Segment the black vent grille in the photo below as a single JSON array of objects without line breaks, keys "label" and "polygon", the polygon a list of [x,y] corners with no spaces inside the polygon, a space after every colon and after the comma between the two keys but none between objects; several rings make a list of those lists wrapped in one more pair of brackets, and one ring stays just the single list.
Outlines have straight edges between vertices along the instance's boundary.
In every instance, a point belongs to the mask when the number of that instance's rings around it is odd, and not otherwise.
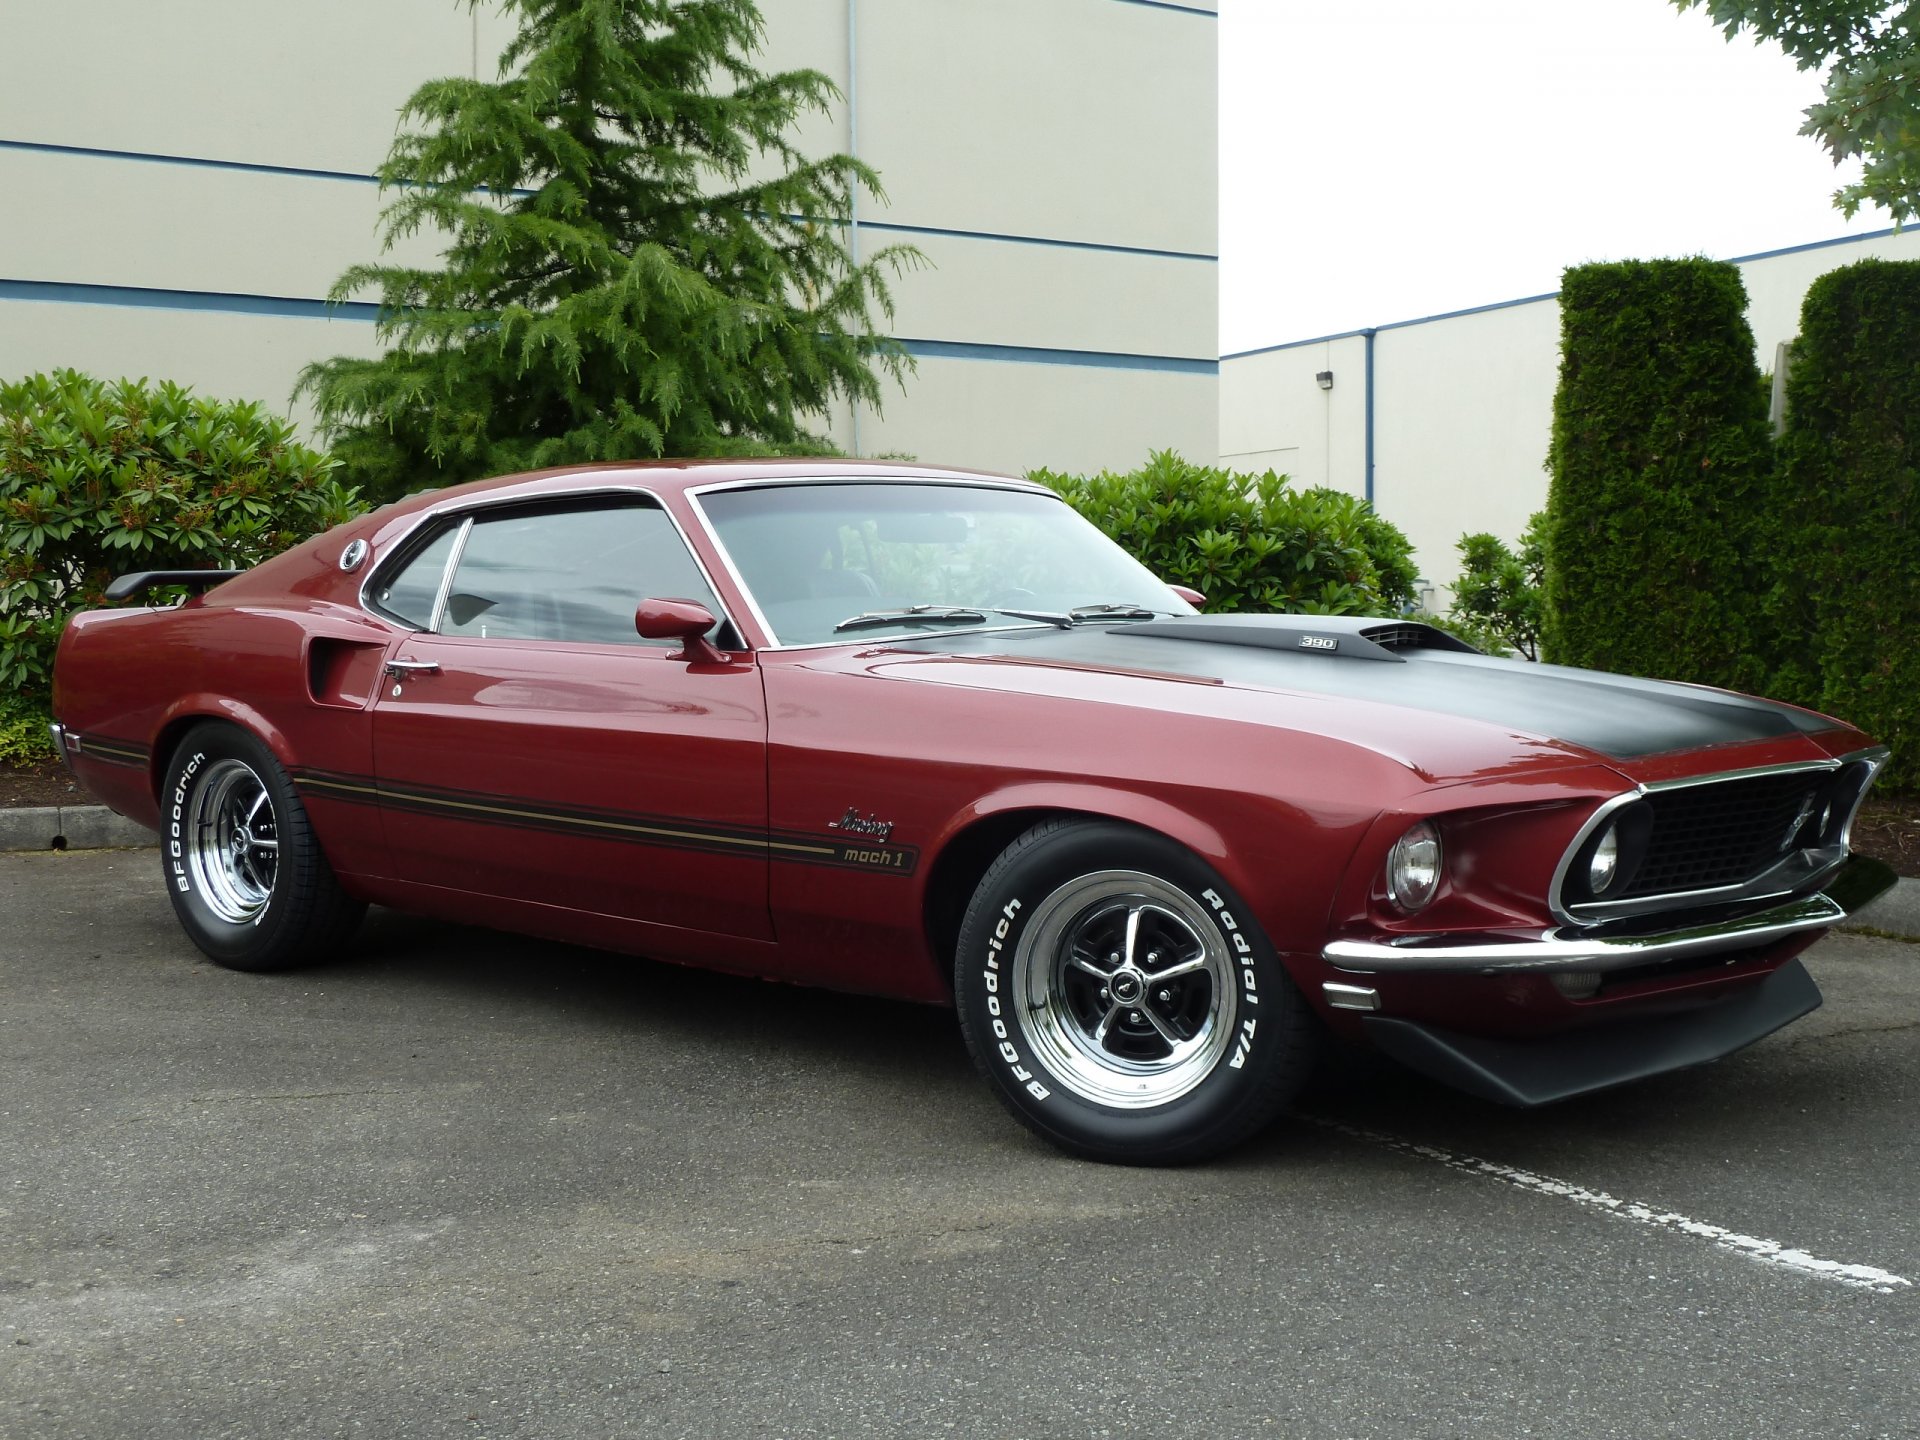
[{"label": "black vent grille", "polygon": [[1387,650],[1441,650],[1468,653],[1478,653],[1474,648],[1447,632],[1422,622],[1386,622],[1359,630],[1361,637]]},{"label": "black vent grille", "polygon": [[1421,649],[1427,642],[1421,628],[1410,625],[1395,625],[1391,624],[1370,628],[1361,632],[1363,637],[1387,649]]},{"label": "black vent grille", "polygon": [[1780,863],[1807,817],[1803,808],[1811,797],[1816,813],[1833,780],[1829,772],[1811,771],[1752,777],[1654,792],[1645,799],[1654,816],[1647,852],[1626,890],[1607,899],[1629,899],[1743,884]]}]

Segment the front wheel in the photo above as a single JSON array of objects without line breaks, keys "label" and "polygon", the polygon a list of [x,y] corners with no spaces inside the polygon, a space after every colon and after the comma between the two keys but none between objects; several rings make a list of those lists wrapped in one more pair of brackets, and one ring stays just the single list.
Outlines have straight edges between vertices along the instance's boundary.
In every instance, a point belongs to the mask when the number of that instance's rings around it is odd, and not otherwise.
[{"label": "front wheel", "polygon": [[1059,820],[1038,825],[1009,847],[982,878],[962,926],[956,957],[956,1004],[975,1061],[1014,1116],[1054,1144],[1091,1158],[1136,1163],[1175,1163],[1202,1159],[1236,1144],[1270,1121],[1297,1091],[1311,1066],[1315,1033],[1308,1009],[1244,906],[1211,867],[1166,837],[1112,822]]},{"label": "front wheel", "polygon": [[204,953],[224,967],[247,971],[282,970],[328,957],[350,937],[366,907],[343,894],[287,775],[264,744],[228,724],[207,723],[190,730],[172,756],[162,796],[162,862],[170,900],[185,932]]}]

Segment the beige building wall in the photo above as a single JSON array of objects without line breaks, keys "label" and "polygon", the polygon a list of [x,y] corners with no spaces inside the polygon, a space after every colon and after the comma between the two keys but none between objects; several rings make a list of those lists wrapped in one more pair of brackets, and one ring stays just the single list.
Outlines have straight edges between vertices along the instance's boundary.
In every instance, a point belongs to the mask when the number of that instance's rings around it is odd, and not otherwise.
[{"label": "beige building wall", "polygon": [[[863,257],[890,243],[916,245],[927,263],[896,280],[893,332],[916,358],[919,373],[879,411],[832,416],[831,431],[845,449],[996,469],[1130,467],[1164,445],[1198,456],[1218,453],[1216,84],[1217,4],[1199,0],[760,0],[769,27],[762,68],[816,67],[841,87],[845,103],[802,126],[801,143],[814,152],[851,149],[882,173],[887,201],[862,196],[853,243]],[[149,375],[287,410],[300,367],[327,355],[376,353],[369,305],[328,312],[325,291],[347,265],[376,257],[380,193],[369,177],[392,143],[399,106],[422,80],[445,74],[489,77],[512,28],[497,10],[470,11],[455,0],[333,0],[322,6],[235,0],[0,0],[0,377],[70,364],[103,375]],[[424,237],[400,253],[430,264],[436,247]]]},{"label": "beige building wall", "polygon": [[[1324,485],[1373,498],[1379,511],[1408,534],[1440,608],[1460,566],[1455,544],[1462,535],[1487,530],[1512,542],[1547,499],[1546,461],[1559,365],[1560,318],[1557,296],[1549,295],[1247,352],[1223,359],[1220,379],[1222,464],[1239,470],[1283,469],[1302,485]],[[1865,258],[1920,259],[1920,230],[1874,234],[1740,258],[1760,366],[1772,370],[1778,345],[1795,337],[1804,291],[1819,275]],[[1331,371],[1332,389],[1323,389],[1315,376]]]}]

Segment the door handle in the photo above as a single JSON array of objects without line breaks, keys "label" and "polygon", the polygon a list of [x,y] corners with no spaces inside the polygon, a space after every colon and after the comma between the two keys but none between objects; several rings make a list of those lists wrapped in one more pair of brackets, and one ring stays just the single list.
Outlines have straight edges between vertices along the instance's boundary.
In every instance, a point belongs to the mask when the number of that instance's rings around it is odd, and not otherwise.
[{"label": "door handle", "polygon": [[440,668],[437,662],[426,660],[392,659],[385,662],[385,672],[397,681],[413,675],[436,673]]}]

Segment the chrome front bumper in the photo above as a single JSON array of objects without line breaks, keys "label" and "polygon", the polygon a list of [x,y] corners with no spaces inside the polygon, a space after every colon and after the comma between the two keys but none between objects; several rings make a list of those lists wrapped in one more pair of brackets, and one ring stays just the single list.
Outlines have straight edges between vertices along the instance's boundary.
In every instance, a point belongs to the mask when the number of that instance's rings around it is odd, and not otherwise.
[{"label": "chrome front bumper", "polygon": [[1357,973],[1449,972],[1480,974],[1519,971],[1610,971],[1673,959],[1762,946],[1803,932],[1825,930],[1843,921],[1892,887],[1897,877],[1887,866],[1870,858],[1854,854],[1832,874],[1817,893],[1730,920],[1653,934],[1599,935],[1566,928],[1530,932],[1507,938],[1484,937],[1464,942],[1448,936],[1412,936],[1390,941],[1336,939],[1323,948],[1322,957],[1339,970]]}]

